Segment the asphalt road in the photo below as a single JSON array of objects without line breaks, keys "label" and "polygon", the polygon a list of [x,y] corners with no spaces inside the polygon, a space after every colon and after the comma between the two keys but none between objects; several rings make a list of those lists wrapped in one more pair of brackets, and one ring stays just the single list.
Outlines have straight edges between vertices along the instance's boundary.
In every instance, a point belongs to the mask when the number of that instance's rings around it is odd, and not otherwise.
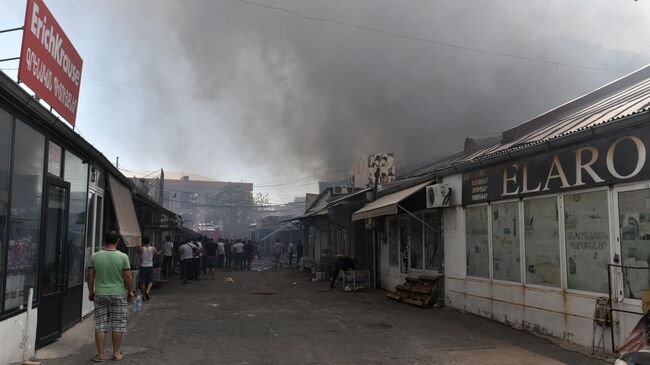
[{"label": "asphalt road", "polygon": [[[391,301],[380,291],[353,293],[327,290],[327,283],[313,283],[309,276],[285,269],[264,271],[218,273],[216,281],[200,281],[185,285],[174,282],[153,293],[151,301],[145,304],[143,312],[129,314],[129,331],[124,340],[123,349],[128,357],[121,363],[142,364],[330,364],[556,364],[610,364],[561,347],[547,340],[483,318],[449,309],[422,309]],[[36,356],[45,364],[87,364],[94,353],[91,317],[65,333],[60,340],[40,350]],[[226,277],[233,277],[234,283],[224,282]]]}]

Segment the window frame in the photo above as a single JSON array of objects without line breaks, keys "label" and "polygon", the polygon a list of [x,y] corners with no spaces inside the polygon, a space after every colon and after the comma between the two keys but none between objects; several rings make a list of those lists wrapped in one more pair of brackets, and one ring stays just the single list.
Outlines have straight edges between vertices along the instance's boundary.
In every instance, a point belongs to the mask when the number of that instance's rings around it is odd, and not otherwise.
[{"label": "window frame", "polygon": [[557,204],[558,218],[558,242],[560,273],[560,282],[558,286],[553,286],[527,282],[526,255],[526,244],[525,231],[523,233],[521,237],[522,243],[522,279],[523,287],[528,288],[532,288],[544,291],[563,292],[566,288],[566,279],[565,266],[564,264],[566,255],[563,253],[564,247],[564,236],[565,232],[564,227],[564,219],[563,217],[564,211],[562,203],[561,194],[553,194],[543,195],[523,198],[521,205],[521,227],[525,230],[525,203],[527,201],[542,199],[555,198]]},{"label": "window frame", "polygon": [[[611,228],[614,239],[611,241],[614,243],[611,248],[613,253],[612,256],[617,254],[621,258],[617,264],[622,266],[622,244],[620,228],[619,203],[618,194],[622,192],[650,189],[650,182],[646,181],[644,182],[633,182],[614,186],[610,191],[610,196],[611,208],[614,213],[610,219],[612,223]],[[617,271],[623,275],[621,269],[612,272],[612,291],[616,291],[618,292],[613,294],[613,301],[617,301],[621,304],[641,307],[642,303],[642,299],[627,298],[625,294],[625,284],[617,279],[617,275]],[[622,291],[622,296],[619,295],[618,291]],[[613,263],[613,260],[609,261]]]},{"label": "window frame", "polygon": [[[465,230],[464,229],[465,247],[464,253],[465,261],[464,269],[465,271],[465,277],[473,280],[487,282],[492,282],[492,255],[491,239],[492,231],[490,221],[491,217],[490,208],[490,203],[484,203],[469,205],[463,207],[463,215]],[[468,274],[467,247],[467,209],[476,208],[479,207],[483,207],[487,210],[486,217],[487,221],[486,222],[488,234],[487,240],[488,242],[488,277],[473,276]]]},{"label": "window frame", "polygon": [[[605,191],[607,203],[609,239],[608,238],[609,252],[608,263],[612,263],[615,252],[616,241],[615,238],[616,233],[613,229],[614,219],[614,215],[618,215],[618,210],[614,211],[614,207],[612,203],[613,189],[608,187],[598,187],[589,189],[569,191],[561,194],[562,200],[562,209],[560,213],[564,221],[565,211],[564,200],[567,195]],[[608,294],[606,293],[576,289],[572,289],[568,287],[568,271],[566,265],[568,258],[566,250],[566,225],[563,223],[563,233],[561,238],[563,247],[561,256],[561,260],[564,260],[563,266],[565,273],[562,278],[565,280],[564,287],[568,293],[597,298]],[[618,241],[619,245],[620,247],[620,241]]]},{"label": "window frame", "polygon": [[[525,233],[523,230],[523,201],[520,199],[509,199],[505,200],[501,200],[489,203],[488,221],[489,229],[489,245],[490,267],[490,279],[495,283],[519,286],[523,285],[525,282],[524,276],[525,272],[525,257],[522,248],[524,244],[523,240]],[[494,266],[493,231],[492,225],[493,219],[493,211],[492,207],[495,205],[513,203],[513,202],[517,203],[517,213],[518,218],[517,227],[520,233],[517,243],[519,244],[519,262],[520,280],[516,281],[497,279],[494,278]]]}]

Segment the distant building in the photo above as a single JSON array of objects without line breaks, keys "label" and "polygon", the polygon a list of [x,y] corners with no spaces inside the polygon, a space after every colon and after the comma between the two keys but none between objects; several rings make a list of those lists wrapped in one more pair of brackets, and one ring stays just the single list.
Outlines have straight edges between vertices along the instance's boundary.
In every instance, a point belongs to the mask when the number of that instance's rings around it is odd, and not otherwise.
[{"label": "distant building", "polygon": [[161,179],[162,183],[162,203],[164,207],[180,215],[183,219],[184,226],[210,237],[217,238],[221,237],[230,238],[246,237],[248,225],[256,220],[256,208],[253,201],[253,183],[228,182],[220,181],[209,177],[187,172],[166,171],[161,176],[145,172],[133,170],[121,170],[139,186],[148,187],[156,194],[158,185],[152,180]]}]

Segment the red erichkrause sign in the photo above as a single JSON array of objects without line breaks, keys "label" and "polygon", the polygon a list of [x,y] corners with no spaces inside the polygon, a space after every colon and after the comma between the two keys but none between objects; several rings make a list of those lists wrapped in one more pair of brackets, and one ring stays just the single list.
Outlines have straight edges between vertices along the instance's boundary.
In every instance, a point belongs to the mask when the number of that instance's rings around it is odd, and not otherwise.
[{"label": "red erichkrause sign", "polygon": [[29,87],[73,126],[75,125],[83,61],[51,13],[42,0],[27,0],[27,6],[23,34],[21,54],[18,75],[19,80],[23,82]]}]

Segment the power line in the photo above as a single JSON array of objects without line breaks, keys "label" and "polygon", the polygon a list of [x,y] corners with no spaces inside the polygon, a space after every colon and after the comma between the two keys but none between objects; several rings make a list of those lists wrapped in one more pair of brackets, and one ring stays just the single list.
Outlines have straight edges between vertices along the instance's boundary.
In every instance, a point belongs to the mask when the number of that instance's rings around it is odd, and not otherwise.
[{"label": "power line", "polygon": [[[256,105],[276,107],[287,109],[286,103],[276,103],[254,100],[219,98],[202,94],[184,91],[171,90],[167,89],[155,88],[116,81],[103,79],[95,77],[85,76],[85,78],[99,82],[111,83],[130,87],[136,89],[152,91],[164,93],[174,94],[195,97],[210,100],[216,100],[224,102]],[[330,111],[332,108],[327,107],[297,104],[292,104],[292,108],[317,109]]]},{"label": "power line", "polygon": [[229,114],[204,108],[199,108],[179,103],[174,101],[150,97],[124,89],[117,87],[94,82],[90,79],[90,83],[95,85],[101,87],[113,90],[117,92],[124,93],[135,96],[142,99],[166,105],[172,105],[175,107],[182,108],[207,113],[222,119],[249,120],[249,121],[258,122],[269,124],[278,124],[294,126],[300,126],[304,127],[311,126],[326,126],[330,124],[327,120],[321,122],[317,121],[314,122],[310,121],[306,121],[302,118],[300,122],[292,122],[285,120],[274,120],[254,118],[244,116]]},{"label": "power line", "polygon": [[317,22],[334,24],[360,31],[378,33],[392,37],[417,42],[427,43],[438,47],[442,47],[454,49],[492,56],[516,59],[522,61],[542,63],[557,66],[562,66],[615,73],[621,72],[621,70],[612,69],[586,65],[576,64],[558,61],[517,55],[480,49],[469,46],[450,43],[416,36],[412,36],[385,30],[380,28],[370,27],[349,23],[336,19],[311,16],[307,15],[282,7],[258,3],[250,0],[237,0],[238,2],[257,7],[273,10],[304,19]]},{"label": "power line", "polygon": [[278,181],[266,183],[254,184],[254,187],[269,187],[292,183],[296,182],[300,182],[304,181],[305,182],[317,179],[326,176],[344,172],[352,171],[352,169],[341,169],[337,170],[326,171],[321,173],[317,175],[298,177],[285,180]]}]

